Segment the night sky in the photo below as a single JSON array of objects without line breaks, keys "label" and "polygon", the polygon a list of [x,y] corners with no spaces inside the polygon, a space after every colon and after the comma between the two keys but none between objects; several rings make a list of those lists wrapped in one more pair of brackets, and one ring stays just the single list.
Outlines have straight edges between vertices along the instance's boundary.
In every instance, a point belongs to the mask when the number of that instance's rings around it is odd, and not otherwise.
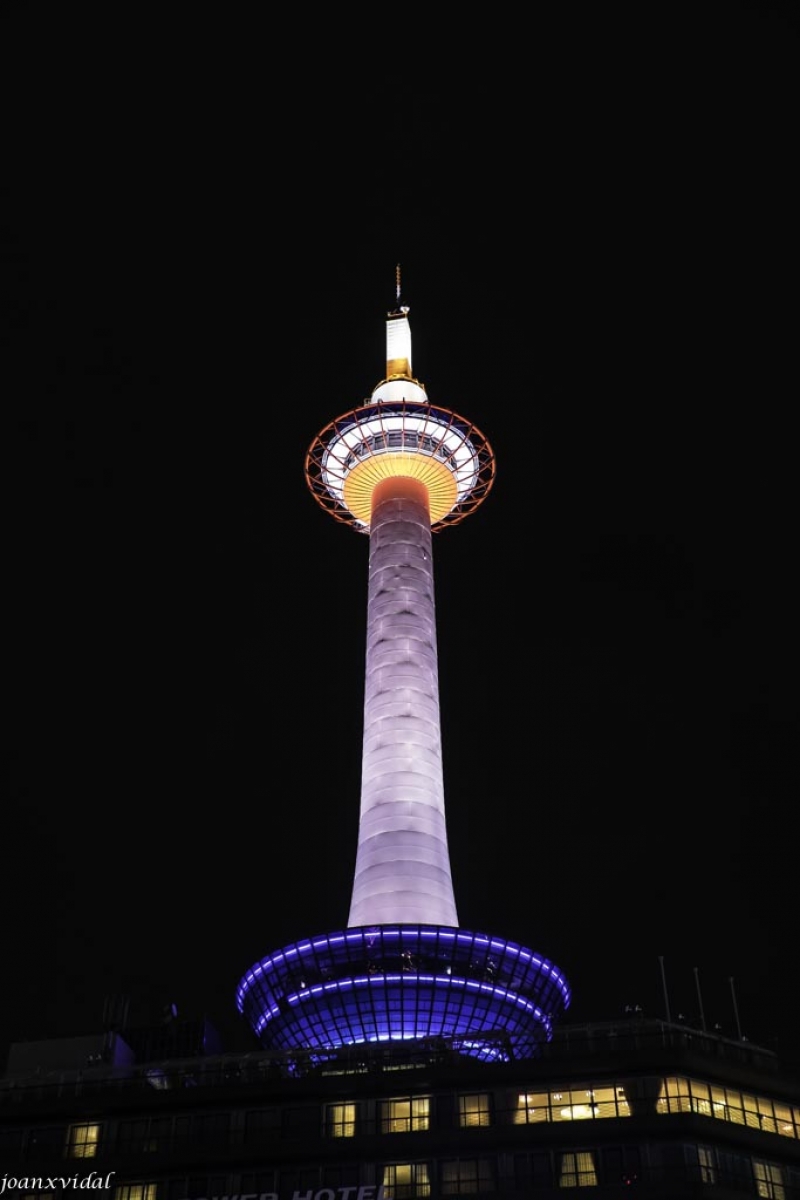
[{"label": "night sky", "polygon": [[256,1048],[233,1005],[237,980],[256,960],[290,941],[346,925],[358,823],[368,541],[322,512],[303,480],[304,453],[320,428],[367,398],[385,371],[385,326],[399,261],[412,330],[414,370],[432,401],[475,420],[497,454],[496,484],[470,519],[434,537],[445,790],[454,888],[462,927],[519,941],[560,965],[574,989],[570,1021],[616,1020],[628,1004],[663,1017],[662,958],[672,1013],[736,1037],[735,999],[743,1034],[800,1068],[796,1019],[798,731],[797,672],[797,190],[798,32],[795,6],[728,3],[621,13],[542,10],[525,32],[499,21],[434,35],[411,15],[404,39],[372,27],[360,49],[335,26],[285,41],[226,14],[188,28],[20,5],[0,17],[3,123],[1,380],[6,401],[5,669],[9,774],[4,803],[0,1062],[11,1042],[100,1031],[105,996],[129,996],[131,1024],[158,1024],[165,1003],[186,1017],[209,1015],[229,1049]]}]

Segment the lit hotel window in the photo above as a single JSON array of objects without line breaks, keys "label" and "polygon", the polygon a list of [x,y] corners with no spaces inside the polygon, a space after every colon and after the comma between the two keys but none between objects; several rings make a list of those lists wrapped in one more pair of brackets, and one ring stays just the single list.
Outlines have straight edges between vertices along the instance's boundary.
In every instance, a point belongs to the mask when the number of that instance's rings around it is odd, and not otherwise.
[{"label": "lit hotel window", "polygon": [[744,1109],[745,1125],[754,1128],[761,1128],[761,1118],[756,1097],[743,1093],[742,1096],[742,1101]]},{"label": "lit hotel window", "polygon": [[657,1113],[665,1113],[691,1112],[691,1105],[688,1080],[680,1077],[671,1077],[663,1080],[656,1106]]},{"label": "lit hotel window", "polygon": [[630,1107],[623,1086],[611,1086],[609,1087],[601,1087],[593,1089],[593,1097],[595,1109],[595,1115],[599,1118],[624,1117],[631,1116]]},{"label": "lit hotel window", "polygon": [[594,1101],[594,1093],[589,1087],[561,1092],[551,1092],[550,1100],[552,1112],[552,1119],[556,1121],[565,1120],[581,1120],[590,1119],[598,1115],[598,1107]]},{"label": "lit hotel window", "polygon": [[692,1112],[771,1133],[792,1137],[798,1137],[797,1127],[789,1106],[772,1100],[682,1077],[673,1077],[662,1080],[656,1108],[659,1113],[679,1113]]},{"label": "lit hotel window", "polygon": [[491,1123],[490,1095],[486,1093],[459,1096],[459,1122],[461,1127],[486,1126]]},{"label": "lit hotel window", "polygon": [[[791,1110],[789,1106],[776,1102],[774,1105],[774,1113],[777,1125],[777,1132],[784,1136],[794,1137],[797,1136],[792,1118]],[[798,1127],[800,1127],[800,1114],[798,1114]]]},{"label": "lit hotel window", "polygon": [[416,1097],[414,1098],[397,1098],[385,1101],[382,1105],[382,1131],[386,1133],[399,1133],[429,1129],[429,1097]]},{"label": "lit hotel window", "polygon": [[356,1108],[355,1103],[337,1103],[327,1105],[326,1126],[328,1134],[333,1137],[353,1137],[355,1133]]},{"label": "lit hotel window", "polygon": [[561,1154],[559,1186],[566,1187],[597,1186],[598,1182],[593,1155],[590,1151],[578,1151]]},{"label": "lit hotel window", "polygon": [[80,1124],[70,1126],[68,1135],[67,1152],[68,1156],[80,1158],[96,1156],[98,1144],[100,1126],[96,1124]]},{"label": "lit hotel window", "polygon": [[705,1116],[712,1116],[712,1103],[710,1097],[710,1090],[709,1085],[694,1080],[690,1081],[691,1097],[691,1107],[692,1111]]},{"label": "lit hotel window", "polygon": [[716,1184],[717,1174],[713,1148],[698,1145],[697,1149],[698,1161],[700,1169],[700,1176],[702,1183]]},{"label": "lit hotel window", "polygon": [[519,1095],[516,1109],[514,1113],[514,1124],[520,1124],[545,1122],[550,1120],[549,1099],[548,1093],[526,1093]]},{"label": "lit hotel window", "polygon": [[114,1200],[157,1200],[157,1184],[153,1183],[143,1183],[139,1184],[130,1184],[117,1186],[114,1190]]},{"label": "lit hotel window", "polygon": [[779,1165],[759,1160],[753,1160],[753,1170],[756,1183],[756,1194],[769,1200],[784,1200],[785,1194],[782,1169]]},{"label": "lit hotel window", "polygon": [[429,1170],[427,1163],[405,1163],[388,1165],[384,1167],[383,1178],[384,1194],[385,1200],[414,1200],[418,1197],[427,1197],[431,1195]]}]

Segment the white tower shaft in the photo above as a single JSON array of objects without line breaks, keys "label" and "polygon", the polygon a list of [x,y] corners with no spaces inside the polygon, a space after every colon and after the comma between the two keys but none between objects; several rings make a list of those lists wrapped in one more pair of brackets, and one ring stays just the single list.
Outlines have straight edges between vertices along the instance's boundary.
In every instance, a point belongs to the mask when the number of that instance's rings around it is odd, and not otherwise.
[{"label": "white tower shaft", "polygon": [[394,476],[375,486],[370,533],[368,609],[360,822],[349,926],[401,923],[458,927],[446,832],[442,760],[431,530],[427,488],[418,480]]}]

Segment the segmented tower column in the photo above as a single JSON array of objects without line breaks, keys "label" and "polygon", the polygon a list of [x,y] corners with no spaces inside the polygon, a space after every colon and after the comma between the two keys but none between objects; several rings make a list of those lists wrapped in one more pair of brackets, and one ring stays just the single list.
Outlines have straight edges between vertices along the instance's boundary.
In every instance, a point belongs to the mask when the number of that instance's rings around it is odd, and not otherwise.
[{"label": "segmented tower column", "polygon": [[417,480],[400,476],[378,483],[373,492],[370,538],[365,691],[360,825],[349,926],[400,922],[458,926],[447,843],[442,763],[430,508],[427,487]]}]

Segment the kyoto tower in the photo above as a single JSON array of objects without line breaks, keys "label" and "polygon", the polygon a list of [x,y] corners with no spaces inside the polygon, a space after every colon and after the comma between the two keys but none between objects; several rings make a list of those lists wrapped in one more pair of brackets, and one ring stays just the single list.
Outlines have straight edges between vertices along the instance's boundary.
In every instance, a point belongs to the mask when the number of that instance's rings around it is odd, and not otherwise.
[{"label": "kyoto tower", "polygon": [[494,482],[495,459],[488,441],[472,422],[429,401],[424,386],[413,376],[409,309],[402,301],[398,266],[395,308],[386,315],[386,373],[366,402],[335,419],[315,437],[306,455],[305,476],[313,496],[333,518],[369,536],[368,606],[360,814],[354,882],[346,930],[314,936],[271,953],[246,972],[237,989],[237,1006],[264,1048],[308,1051],[322,1060],[343,1047],[366,1043],[445,1038],[457,1052],[487,1061],[534,1057],[571,999],[562,971],[542,956],[502,938],[459,928],[447,842],[441,745],[432,533],[459,523],[484,501]]}]

